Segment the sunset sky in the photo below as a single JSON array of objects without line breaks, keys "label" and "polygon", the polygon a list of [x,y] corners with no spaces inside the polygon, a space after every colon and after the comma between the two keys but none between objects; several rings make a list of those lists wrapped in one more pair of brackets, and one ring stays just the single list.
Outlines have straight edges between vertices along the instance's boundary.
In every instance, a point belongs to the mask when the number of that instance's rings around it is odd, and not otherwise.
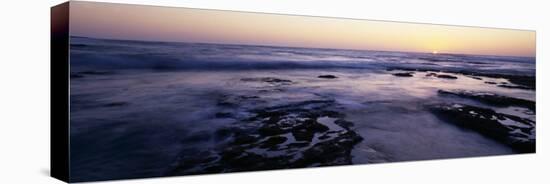
[{"label": "sunset sky", "polygon": [[166,7],[71,1],[70,24],[71,35],[101,38],[160,41],[264,45],[326,48],[423,52],[455,53],[472,54],[519,56],[535,57],[535,31],[450,26],[344,19],[268,14]]}]

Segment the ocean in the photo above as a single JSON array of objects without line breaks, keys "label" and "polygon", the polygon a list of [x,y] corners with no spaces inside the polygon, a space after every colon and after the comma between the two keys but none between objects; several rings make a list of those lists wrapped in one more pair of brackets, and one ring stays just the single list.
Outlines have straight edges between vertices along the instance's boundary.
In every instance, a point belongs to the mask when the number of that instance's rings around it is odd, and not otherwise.
[{"label": "ocean", "polygon": [[71,37],[70,64],[70,127],[71,177],[76,181],[232,172],[241,171],[360,164],[498,155],[534,152],[536,111],[535,58],[519,57],[419,53],[263,46],[196,43],[182,43],[112,40],[81,37]]}]

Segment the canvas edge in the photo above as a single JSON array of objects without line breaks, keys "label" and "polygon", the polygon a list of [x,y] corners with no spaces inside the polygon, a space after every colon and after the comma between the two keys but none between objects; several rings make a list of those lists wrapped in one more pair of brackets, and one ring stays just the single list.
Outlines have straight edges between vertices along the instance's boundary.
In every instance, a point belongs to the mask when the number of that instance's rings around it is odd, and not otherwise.
[{"label": "canvas edge", "polygon": [[65,182],[70,182],[70,165],[69,142],[69,23],[70,1],[51,7],[50,22],[50,78],[50,170],[50,176]]}]

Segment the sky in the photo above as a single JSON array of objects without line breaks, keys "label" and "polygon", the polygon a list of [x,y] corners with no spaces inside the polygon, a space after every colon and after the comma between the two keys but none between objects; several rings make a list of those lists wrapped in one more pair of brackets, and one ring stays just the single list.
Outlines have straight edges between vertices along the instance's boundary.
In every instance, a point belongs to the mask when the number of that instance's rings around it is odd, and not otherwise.
[{"label": "sky", "polygon": [[79,1],[71,1],[70,24],[70,31],[72,36],[81,36],[112,39],[157,41],[263,45],[299,47],[348,49],[417,52],[426,52],[513,56],[521,56],[536,57],[536,36],[534,31],[453,26],[377,21],[350,19],[285,15],[197,9],[87,2]]}]

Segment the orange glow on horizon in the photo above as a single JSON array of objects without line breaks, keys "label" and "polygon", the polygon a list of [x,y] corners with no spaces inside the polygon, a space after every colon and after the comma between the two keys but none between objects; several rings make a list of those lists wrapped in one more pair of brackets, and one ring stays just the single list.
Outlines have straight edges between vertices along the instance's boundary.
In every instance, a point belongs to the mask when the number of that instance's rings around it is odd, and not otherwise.
[{"label": "orange glow on horizon", "polygon": [[406,51],[410,52],[475,54],[488,55],[535,56],[535,31],[451,26],[347,19],[253,13],[227,11],[135,5],[71,1],[71,35],[102,38],[178,42],[193,42],[264,45],[369,50]]}]

